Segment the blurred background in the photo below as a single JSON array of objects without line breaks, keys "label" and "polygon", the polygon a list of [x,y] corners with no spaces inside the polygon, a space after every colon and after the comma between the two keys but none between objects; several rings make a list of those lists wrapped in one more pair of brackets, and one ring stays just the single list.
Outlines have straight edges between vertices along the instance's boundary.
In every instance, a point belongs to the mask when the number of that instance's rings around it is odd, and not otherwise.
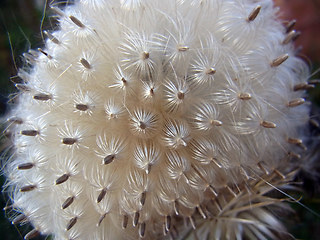
[{"label": "blurred background", "polygon": [[[9,79],[17,74],[17,69],[22,66],[23,62],[21,55],[30,49],[41,47],[43,43],[41,35],[41,30],[51,28],[54,24],[45,11],[48,5],[52,0],[0,0],[0,120],[8,109],[7,103],[10,98],[10,94],[16,91],[13,84]],[[312,79],[319,79],[320,55],[320,0],[274,0],[275,4],[281,8],[281,13],[279,17],[286,23],[294,19],[298,20],[295,26],[296,30],[301,32],[301,36],[294,42],[300,49],[300,55],[310,64]],[[288,219],[286,223],[288,228],[294,237],[305,240],[320,239],[320,217],[317,217],[312,211],[320,215],[320,193],[319,189],[320,183],[319,178],[313,179],[306,173],[301,173],[298,180],[305,181],[303,193],[295,193],[294,197],[301,198],[301,203],[311,210],[294,203],[290,206],[296,211]],[[8,198],[5,193],[0,195],[0,239],[7,240],[20,240],[31,229],[27,226],[19,227],[13,226],[7,218],[6,212],[1,210],[8,204]],[[320,85],[318,87],[310,91],[310,100],[314,103],[315,107],[312,114],[315,118],[319,118],[320,114]],[[0,139],[0,153],[6,148],[5,140],[3,136]],[[5,178],[0,175],[0,187],[5,183]],[[313,167],[320,171],[319,162]],[[319,151],[314,153],[316,162]],[[319,131],[312,129],[318,137]],[[45,239],[40,237],[35,239]],[[3,132],[3,126],[0,131]],[[67,1],[59,1],[62,3]]]}]

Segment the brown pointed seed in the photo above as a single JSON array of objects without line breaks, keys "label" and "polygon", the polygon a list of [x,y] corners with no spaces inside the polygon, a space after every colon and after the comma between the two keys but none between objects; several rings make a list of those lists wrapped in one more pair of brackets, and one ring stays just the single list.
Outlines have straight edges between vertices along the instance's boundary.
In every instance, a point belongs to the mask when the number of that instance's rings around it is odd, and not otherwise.
[{"label": "brown pointed seed", "polygon": [[18,165],[17,169],[20,170],[26,170],[30,169],[34,167],[34,163],[29,162],[27,163],[23,163],[19,165]]},{"label": "brown pointed seed", "polygon": [[12,220],[12,224],[18,224],[25,221],[26,219],[27,221],[27,217],[23,214],[21,214],[19,215]]},{"label": "brown pointed seed", "polygon": [[186,95],[182,92],[178,92],[177,95],[178,99],[183,100],[185,96]]},{"label": "brown pointed seed", "polygon": [[301,159],[301,155],[293,152],[288,152],[288,156],[291,158]]},{"label": "brown pointed seed", "polygon": [[39,134],[40,133],[36,130],[22,130],[21,133],[22,135],[27,136],[35,136]]},{"label": "brown pointed seed", "polygon": [[293,144],[299,145],[302,144],[302,140],[300,139],[294,138],[290,138],[290,137],[287,139],[288,143]]},{"label": "brown pointed seed", "polygon": [[214,203],[214,204],[220,213],[222,210],[222,208],[217,198],[213,201]]},{"label": "brown pointed seed", "polygon": [[66,228],[67,231],[69,231],[77,222],[78,217],[74,217],[71,219],[70,220],[67,225]]},{"label": "brown pointed seed", "polygon": [[247,21],[250,21],[248,22],[255,20],[259,13],[261,9],[261,6],[256,6],[258,7],[255,7],[249,15],[247,19]]},{"label": "brown pointed seed", "polygon": [[63,138],[62,141],[63,144],[68,145],[72,145],[77,142],[77,139],[75,138]]},{"label": "brown pointed seed", "polygon": [[294,41],[302,34],[298,31],[293,30],[289,32],[286,36],[282,43],[283,44],[287,44],[292,41]]},{"label": "brown pointed seed", "polygon": [[10,117],[12,118],[8,118],[7,121],[14,124],[22,124],[23,123],[23,119],[18,117]]},{"label": "brown pointed seed", "polygon": [[28,92],[26,91],[31,91],[31,88],[28,86],[24,84],[15,84],[15,86],[18,90]]},{"label": "brown pointed seed", "polygon": [[70,206],[73,202],[75,198],[76,197],[73,196],[69,197],[66,199],[62,205],[62,209],[65,209]]},{"label": "brown pointed seed", "polygon": [[111,155],[107,155],[104,159],[103,163],[106,165],[111,163],[111,161],[112,163],[115,158],[115,154],[109,154]]},{"label": "brown pointed seed", "polygon": [[145,60],[149,58],[150,56],[149,52],[143,52],[142,55],[142,59]]},{"label": "brown pointed seed", "polygon": [[77,104],[75,105],[76,109],[77,109],[81,111],[85,111],[89,109],[89,106],[85,104]]},{"label": "brown pointed seed", "polygon": [[228,185],[224,187],[235,197],[237,197],[237,195],[230,186],[228,186]]},{"label": "brown pointed seed", "polygon": [[169,215],[165,217],[165,228],[168,233],[171,227],[171,215],[170,217]]},{"label": "brown pointed seed", "polygon": [[205,73],[209,75],[214,75],[216,73],[216,69],[214,68],[210,68],[205,71]]},{"label": "brown pointed seed", "polygon": [[82,58],[81,57],[80,62],[86,69],[91,69],[91,65],[90,64],[86,59]]},{"label": "brown pointed seed", "polygon": [[64,174],[61,176],[57,179],[56,178],[55,184],[57,185],[61,184],[65,182],[69,179],[70,175],[71,174]]},{"label": "brown pointed seed", "polygon": [[315,86],[313,84],[303,83],[299,83],[301,84],[296,84],[293,88],[294,91],[306,90],[313,89]]},{"label": "brown pointed seed", "polygon": [[76,25],[80,28],[85,28],[85,26],[79,19],[74,16],[69,16],[70,20]]},{"label": "brown pointed seed", "polygon": [[143,206],[145,204],[146,196],[146,191],[142,192],[140,200],[141,205]]},{"label": "brown pointed seed", "polygon": [[124,230],[127,226],[128,222],[128,217],[129,216],[125,215],[124,214],[122,223],[122,227]]},{"label": "brown pointed seed", "polygon": [[196,226],[195,221],[193,216],[189,216],[188,218],[191,225],[194,230],[196,229]]},{"label": "brown pointed seed", "polygon": [[197,209],[199,213],[202,217],[204,219],[208,218],[207,217],[203,210],[201,206],[198,206]]},{"label": "brown pointed seed", "polygon": [[305,99],[303,98],[299,98],[295,99],[291,101],[288,101],[290,102],[286,105],[289,107],[295,107],[301,105],[305,103]]},{"label": "brown pointed seed", "polygon": [[[163,236],[166,236],[168,233],[168,229],[167,231],[166,227],[164,223],[162,227],[163,232]],[[172,238],[171,237],[171,239],[172,239]]]},{"label": "brown pointed seed", "polygon": [[48,59],[52,59],[53,57],[46,52],[40,48],[38,48],[39,53],[40,52],[48,58]]},{"label": "brown pointed seed", "polygon": [[239,99],[244,100],[250,100],[252,97],[250,93],[241,93],[238,95]]},{"label": "brown pointed seed", "polygon": [[101,190],[100,194],[99,194],[97,199],[97,203],[100,203],[105,196],[107,192],[107,189],[105,188]]},{"label": "brown pointed seed", "polygon": [[26,240],[28,240],[36,237],[40,235],[40,232],[38,230],[34,229],[32,230],[25,235],[24,238]]},{"label": "brown pointed seed", "polygon": [[218,195],[218,194],[216,190],[214,189],[212,185],[209,185],[209,189],[215,196],[216,198]]},{"label": "brown pointed seed", "polygon": [[272,122],[268,121],[263,121],[259,124],[263,127],[266,128],[276,128],[276,124]]},{"label": "brown pointed seed", "polygon": [[286,179],[286,176],[282,174],[279,170],[275,169],[274,168],[274,173],[283,179]]},{"label": "brown pointed seed", "polygon": [[178,49],[178,51],[183,52],[187,52],[185,51],[189,50],[189,47],[187,46],[179,46]]},{"label": "brown pointed seed", "polygon": [[139,211],[135,212],[135,214],[133,220],[133,225],[134,227],[137,226],[137,225],[139,221],[140,215]]},{"label": "brown pointed seed", "polygon": [[267,175],[271,174],[270,173],[263,165],[263,162],[258,162],[258,164],[257,164],[260,169]]},{"label": "brown pointed seed", "polygon": [[53,98],[52,97],[52,96],[48,94],[40,93],[36,94],[32,97],[36,100],[41,101],[47,101]]},{"label": "brown pointed seed", "polygon": [[24,186],[20,188],[20,192],[28,192],[33,190],[36,189],[36,185],[26,185],[28,186]]},{"label": "brown pointed seed", "polygon": [[146,223],[144,222],[140,224],[139,227],[139,235],[142,239],[145,235]]},{"label": "brown pointed seed", "polygon": [[284,54],[280,56],[272,61],[270,65],[272,67],[277,67],[287,60],[289,56],[288,54]]},{"label": "brown pointed seed", "polygon": [[103,214],[102,214],[99,219],[97,226],[100,226],[102,222],[105,218],[107,214],[107,213]]},{"label": "brown pointed seed", "polygon": [[174,210],[176,215],[179,215],[179,205],[178,200],[175,200],[174,203]]},{"label": "brown pointed seed", "polygon": [[296,20],[291,20],[293,21],[288,22],[286,26],[285,25],[286,29],[286,33],[288,33],[293,30],[294,27],[296,23]]},{"label": "brown pointed seed", "polygon": [[216,120],[210,120],[210,124],[214,126],[222,126],[223,122],[222,124],[222,121]]},{"label": "brown pointed seed", "polygon": [[56,44],[60,44],[60,41],[50,33],[48,31],[44,31],[44,33],[52,42]]},{"label": "brown pointed seed", "polygon": [[145,130],[147,127],[146,123],[145,123],[141,121],[139,123],[139,128],[143,130]]}]

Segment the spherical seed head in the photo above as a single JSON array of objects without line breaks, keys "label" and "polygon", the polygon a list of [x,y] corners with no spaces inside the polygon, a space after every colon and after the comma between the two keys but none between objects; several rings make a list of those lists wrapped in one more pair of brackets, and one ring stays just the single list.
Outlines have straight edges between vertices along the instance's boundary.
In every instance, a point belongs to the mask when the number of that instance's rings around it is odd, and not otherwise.
[{"label": "spherical seed head", "polygon": [[[285,231],[279,222],[264,206],[276,204],[279,200],[262,197],[276,187],[288,182],[294,175],[290,173],[295,166],[292,156],[300,156],[305,148],[302,141],[306,137],[301,130],[308,119],[308,108],[304,99],[308,70],[305,64],[297,57],[285,27],[276,18],[276,11],[271,1],[227,0],[154,0],[78,0],[64,9],[56,9],[59,20],[59,30],[46,33],[48,39],[38,55],[32,50],[25,57],[34,67],[19,70],[25,80],[16,87],[21,90],[18,101],[8,118],[14,152],[6,165],[6,171],[12,191],[12,200],[15,208],[36,228],[26,238],[36,233],[51,234],[54,239],[157,239],[178,238],[177,233],[195,231],[200,239],[227,237],[231,239],[268,237],[274,239]],[[191,224],[183,224],[182,218]]]}]

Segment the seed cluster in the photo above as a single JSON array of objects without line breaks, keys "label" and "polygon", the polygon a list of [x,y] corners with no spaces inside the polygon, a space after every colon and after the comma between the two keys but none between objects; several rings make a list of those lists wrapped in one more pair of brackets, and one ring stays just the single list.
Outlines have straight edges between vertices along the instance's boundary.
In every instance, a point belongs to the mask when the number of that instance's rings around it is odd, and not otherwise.
[{"label": "seed cluster", "polygon": [[271,1],[223,0],[164,0],[160,1],[134,0],[80,0],[62,10],[53,5],[52,9],[59,22],[59,30],[45,33],[47,37],[45,48],[24,54],[28,65],[17,74],[22,80],[16,83],[19,92],[18,101],[8,120],[13,142],[13,155],[7,164],[8,187],[12,189],[12,208],[19,213],[12,221],[16,224],[28,221],[36,228],[24,237],[29,239],[39,234],[52,234],[55,239],[174,239],[186,237],[193,228],[201,239],[226,237],[231,240],[255,236],[276,238],[275,231],[283,232],[281,224],[264,208],[279,201],[264,196],[276,186],[286,184],[292,177],[293,161],[299,159],[299,152],[306,149],[303,143],[303,127],[308,119],[308,108],[305,103],[304,90],[313,87],[307,82],[308,70],[304,63],[297,57],[291,43],[298,35],[290,26],[284,27],[276,18],[276,12]]}]

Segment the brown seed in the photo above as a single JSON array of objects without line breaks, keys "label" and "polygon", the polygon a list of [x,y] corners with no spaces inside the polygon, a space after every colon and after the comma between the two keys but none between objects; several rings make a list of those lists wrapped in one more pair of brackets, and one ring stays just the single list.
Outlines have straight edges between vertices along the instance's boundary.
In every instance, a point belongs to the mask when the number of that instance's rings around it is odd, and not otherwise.
[{"label": "brown seed", "polygon": [[90,64],[86,59],[82,58],[81,57],[80,61],[83,66],[87,69],[91,69],[91,65]]},{"label": "brown seed", "polygon": [[140,224],[139,227],[139,235],[142,239],[145,235],[145,233],[146,223],[144,222]]},{"label": "brown seed", "polygon": [[77,222],[78,217],[75,217],[71,219],[70,220],[67,225],[66,228],[67,231],[69,231]]},{"label": "brown seed", "polygon": [[69,16],[70,20],[79,27],[81,28],[85,28],[85,26],[79,19],[74,16]]},{"label": "brown seed", "polygon": [[185,52],[190,49],[189,48],[188,46],[180,46],[179,48],[178,46],[178,51],[183,52]]},{"label": "brown seed", "polygon": [[100,226],[102,222],[105,218],[107,214],[107,213],[103,214],[102,214],[99,219],[97,226]]},{"label": "brown seed", "polygon": [[140,215],[139,211],[137,211],[134,216],[133,221],[133,225],[134,227],[137,226],[137,225],[139,221]]},{"label": "brown seed", "polygon": [[124,214],[122,223],[122,227],[124,230],[127,226],[128,222],[128,217],[129,216],[125,215]]},{"label": "brown seed", "polygon": [[281,173],[281,172],[276,169],[274,169],[274,173],[283,179],[286,179],[286,176]]},{"label": "brown seed", "polygon": [[100,203],[105,196],[107,192],[107,189],[105,188],[101,190],[100,194],[99,194],[97,199],[97,203]]},{"label": "brown seed", "polygon": [[198,206],[197,209],[199,213],[202,217],[204,219],[208,218],[207,217],[203,210],[201,206]]},{"label": "brown seed", "polygon": [[256,6],[258,7],[255,7],[249,15],[247,19],[247,21],[251,22],[251,21],[255,20],[259,13],[261,9],[261,6]]},{"label": "brown seed", "polygon": [[291,20],[293,21],[288,22],[286,26],[285,25],[286,29],[286,33],[288,33],[293,30],[294,27],[296,23],[296,20]]},{"label": "brown seed", "polygon": [[276,124],[272,122],[268,121],[263,121],[259,124],[263,127],[266,128],[276,128]]},{"label": "brown seed", "polygon": [[76,109],[80,110],[81,111],[85,111],[89,109],[89,106],[85,104],[76,104]]},{"label": "brown seed", "polygon": [[28,185],[20,188],[20,192],[28,192],[33,190],[36,189],[36,185]]},{"label": "brown seed", "polygon": [[289,107],[295,107],[301,105],[305,103],[305,99],[303,98],[299,98],[295,99],[291,101],[288,101],[290,102],[286,105]]},{"label": "brown seed", "polygon": [[25,235],[24,238],[26,240],[28,240],[36,237],[40,235],[40,232],[38,230],[34,229],[32,230]]},{"label": "brown seed", "polygon": [[294,91],[306,90],[313,89],[315,86],[313,84],[303,83],[299,83],[301,84],[296,84],[293,88]]},{"label": "brown seed", "polygon": [[298,145],[302,144],[302,140],[301,139],[293,138],[289,138],[287,139],[288,143],[293,144],[297,144]]},{"label": "brown seed", "polygon": [[143,52],[142,55],[142,59],[145,60],[149,58],[150,56],[149,52]]},{"label": "brown seed", "polygon": [[69,179],[70,175],[71,174],[64,174],[58,178],[55,183],[57,185],[61,184],[65,182]]},{"label": "brown seed", "polygon": [[56,44],[60,44],[60,41],[50,33],[48,31],[44,31],[44,33],[52,42]]},{"label": "brown seed", "polygon": [[68,145],[72,145],[77,142],[77,139],[75,138],[63,138],[62,141],[62,143]]},{"label": "brown seed", "polygon": [[218,195],[217,191],[214,189],[212,185],[209,185],[209,190],[213,193],[216,198]]},{"label": "brown seed", "polygon": [[27,221],[27,217],[23,214],[21,214],[19,215],[12,220],[12,224],[18,224],[25,221],[26,219]]},{"label": "brown seed", "polygon": [[39,134],[40,133],[36,130],[22,130],[21,133],[22,135],[29,136],[35,136]]},{"label": "brown seed", "polygon": [[39,51],[44,55],[50,59],[54,58],[46,52],[40,48],[38,48],[38,52]]},{"label": "brown seed", "polygon": [[73,202],[75,198],[76,197],[73,196],[69,197],[66,199],[62,205],[62,209],[65,209],[70,206]]},{"label": "brown seed", "polygon": [[193,216],[189,216],[188,218],[191,225],[194,230],[196,229],[196,226],[195,221]]},{"label": "brown seed", "polygon": [[216,69],[214,68],[210,68],[205,71],[205,73],[209,75],[214,75],[216,73]]},{"label": "brown seed", "polygon": [[174,203],[174,210],[176,215],[179,215],[179,205],[178,200],[175,200]]},{"label": "brown seed", "polygon": [[18,165],[17,169],[20,170],[26,170],[30,169],[34,167],[34,163],[23,163],[19,165]]},{"label": "brown seed", "polygon": [[31,88],[28,86],[24,84],[15,84],[15,86],[18,90],[28,92],[26,91],[31,91]]},{"label": "brown seed", "polygon": [[147,128],[147,124],[141,121],[139,123],[139,128],[143,130],[145,130]]},{"label": "brown seed", "polygon": [[113,159],[114,160],[116,155],[114,154],[109,154],[111,155],[107,155],[104,159],[103,163],[106,165],[111,163],[112,161],[113,163]]},{"label": "brown seed", "polygon": [[186,95],[182,92],[178,92],[177,95],[178,99],[183,100],[185,96]]},{"label": "brown seed", "polygon": [[295,41],[301,34],[298,30],[298,32],[294,30],[293,30],[289,32],[283,41],[282,44],[287,44],[292,41]]},{"label": "brown seed", "polygon": [[288,54],[284,54],[280,56],[272,61],[270,65],[272,67],[277,67],[287,60],[289,56]]},{"label": "brown seed", "polygon": [[32,97],[36,100],[41,101],[47,101],[53,98],[52,97],[52,96],[47,94],[41,93],[37,93],[39,94],[36,94]]},{"label": "brown seed", "polygon": [[23,122],[22,118],[16,117],[12,117],[6,120],[8,121],[8,122],[16,124],[22,124]]},{"label": "brown seed", "polygon": [[170,217],[169,215],[165,217],[165,228],[167,232],[169,232],[171,227],[171,215]]},{"label": "brown seed", "polygon": [[239,99],[244,100],[250,100],[252,98],[251,94],[247,93],[241,93],[238,95]]},{"label": "brown seed", "polygon": [[146,191],[144,191],[141,195],[140,202],[142,206],[145,204],[146,196]]}]

